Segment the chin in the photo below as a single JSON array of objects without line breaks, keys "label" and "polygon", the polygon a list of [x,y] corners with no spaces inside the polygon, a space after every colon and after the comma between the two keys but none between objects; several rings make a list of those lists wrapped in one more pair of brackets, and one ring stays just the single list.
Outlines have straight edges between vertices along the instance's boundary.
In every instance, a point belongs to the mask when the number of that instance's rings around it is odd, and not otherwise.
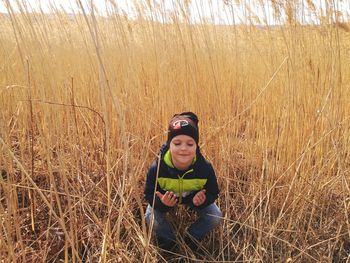
[{"label": "chin", "polygon": [[192,162],[181,162],[179,163],[183,166],[188,166],[189,167],[190,166]]}]

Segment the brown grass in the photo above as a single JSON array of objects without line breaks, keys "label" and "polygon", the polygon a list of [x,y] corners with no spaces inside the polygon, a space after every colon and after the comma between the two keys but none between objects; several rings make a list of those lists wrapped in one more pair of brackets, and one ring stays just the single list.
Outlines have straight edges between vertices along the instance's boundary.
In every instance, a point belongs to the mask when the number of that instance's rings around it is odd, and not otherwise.
[{"label": "brown grass", "polygon": [[[224,223],[206,239],[204,262],[347,262],[350,252],[350,182],[349,177],[350,165],[349,32],[347,23],[324,23],[313,26],[293,22],[293,5],[286,5],[289,16],[287,25],[258,27],[250,25],[223,26],[206,24],[188,24],[186,7],[182,7],[181,16],[172,16],[174,24],[163,24],[145,19],[146,11],[140,7],[138,20],[132,20],[120,15],[105,17],[80,14],[73,17],[57,10],[51,15],[23,12],[1,17],[0,28],[0,262],[81,262],[154,262],[162,260],[156,247],[149,243],[147,228],[143,219],[145,204],[142,194],[146,171],[164,140],[167,122],[174,112],[189,110],[199,113],[202,151],[215,167],[221,188],[219,204],[224,213]],[[185,220],[192,220],[194,216],[182,210],[177,214]],[[191,253],[181,246],[180,252],[190,261]],[[165,15],[160,7],[153,15],[160,17]]]}]

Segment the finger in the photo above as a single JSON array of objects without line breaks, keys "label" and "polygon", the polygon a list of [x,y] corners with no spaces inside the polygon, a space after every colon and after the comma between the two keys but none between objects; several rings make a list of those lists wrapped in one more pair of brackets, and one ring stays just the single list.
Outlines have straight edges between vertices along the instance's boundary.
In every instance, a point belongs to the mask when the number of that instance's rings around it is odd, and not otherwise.
[{"label": "finger", "polygon": [[197,205],[197,201],[194,197],[193,202],[193,203],[196,207]]},{"label": "finger", "polygon": [[203,203],[203,199],[199,198],[198,197],[197,204],[198,205],[199,205]]},{"label": "finger", "polygon": [[167,193],[166,197],[169,202],[172,198],[173,194],[172,192],[171,192],[167,192],[166,195]]},{"label": "finger", "polygon": [[172,197],[168,199],[167,200],[167,205],[172,207],[173,206],[176,204],[177,200]]},{"label": "finger", "polygon": [[173,192],[169,192],[168,199],[171,203],[172,202],[175,200],[176,200],[177,197],[176,196]]},{"label": "finger", "polygon": [[196,195],[193,199],[194,206],[195,204],[197,206],[199,201]]},{"label": "finger", "polygon": [[163,199],[162,198],[163,202],[169,203],[170,199],[169,194],[164,194]]},{"label": "finger", "polygon": [[201,191],[198,195],[197,202],[196,201],[197,205],[197,206],[203,204],[205,201],[206,197],[204,193],[202,192]]},{"label": "finger", "polygon": [[172,194],[171,198],[172,200],[176,200],[177,198],[177,197],[174,193],[170,193]]},{"label": "finger", "polygon": [[159,192],[160,191],[156,191],[156,195],[161,199],[162,199],[164,195]]},{"label": "finger", "polygon": [[175,201],[177,198],[176,194],[172,192],[171,191],[170,199],[173,201]]},{"label": "finger", "polygon": [[168,192],[168,197],[171,199],[173,196],[174,195],[173,192]]},{"label": "finger", "polygon": [[204,194],[201,192],[199,192],[197,196],[198,199],[203,199]]},{"label": "finger", "polygon": [[167,192],[167,196],[166,197],[168,201],[171,201],[173,199],[173,195],[175,195],[171,192]]}]

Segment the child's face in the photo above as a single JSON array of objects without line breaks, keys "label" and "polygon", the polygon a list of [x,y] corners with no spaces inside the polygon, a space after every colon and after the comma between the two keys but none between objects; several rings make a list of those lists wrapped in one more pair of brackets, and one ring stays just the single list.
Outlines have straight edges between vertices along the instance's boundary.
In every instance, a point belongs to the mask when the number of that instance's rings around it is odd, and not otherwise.
[{"label": "child's face", "polygon": [[184,170],[186,169],[191,165],[196,153],[196,150],[197,146],[195,141],[192,137],[185,135],[178,135],[171,140],[170,145],[170,151],[172,159],[172,161],[175,167],[180,170]]}]

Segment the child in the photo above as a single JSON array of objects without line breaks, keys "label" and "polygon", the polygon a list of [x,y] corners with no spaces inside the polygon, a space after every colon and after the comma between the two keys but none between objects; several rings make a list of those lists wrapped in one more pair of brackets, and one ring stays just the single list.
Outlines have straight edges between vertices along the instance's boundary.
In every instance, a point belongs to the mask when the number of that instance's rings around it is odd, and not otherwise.
[{"label": "child", "polygon": [[190,243],[189,245],[192,249],[195,243],[190,241],[194,240],[199,241],[221,221],[222,214],[218,206],[213,202],[217,199],[219,192],[217,181],[212,165],[204,158],[200,152],[198,144],[199,139],[198,122],[197,116],[191,112],[185,112],[174,115],[169,124],[167,142],[160,148],[160,160],[155,160],[149,169],[144,192],[148,205],[145,214],[146,223],[150,224],[152,219],[152,213],[154,214],[153,229],[154,230],[160,247],[169,251],[175,244],[175,236],[169,222],[166,217],[166,213],[175,208],[178,204],[182,204],[197,212],[199,218],[187,228],[185,241]]}]

